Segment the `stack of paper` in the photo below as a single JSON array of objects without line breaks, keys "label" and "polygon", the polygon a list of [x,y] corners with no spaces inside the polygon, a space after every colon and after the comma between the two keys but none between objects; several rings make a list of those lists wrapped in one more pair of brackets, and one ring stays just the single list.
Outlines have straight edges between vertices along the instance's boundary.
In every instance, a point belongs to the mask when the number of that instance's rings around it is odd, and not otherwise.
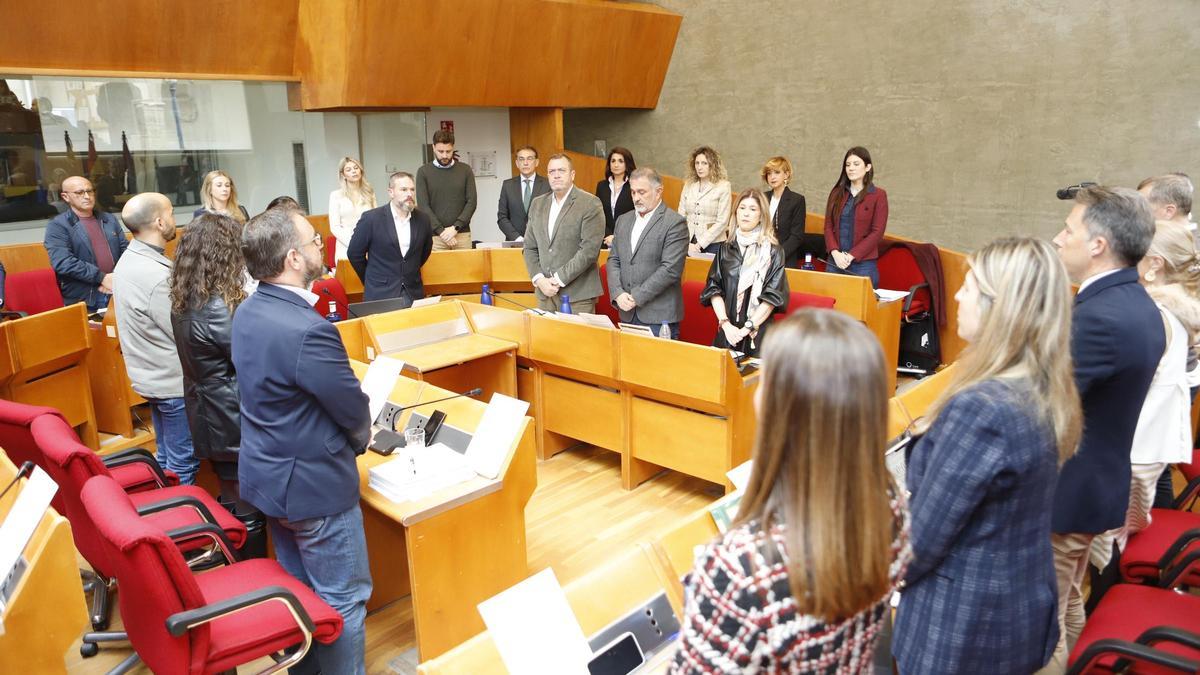
[{"label": "stack of paper", "polygon": [[368,473],[368,485],[391,500],[397,502],[418,500],[436,491],[474,478],[477,474],[465,457],[442,443],[413,450],[405,448],[396,452],[394,458],[371,468]]}]

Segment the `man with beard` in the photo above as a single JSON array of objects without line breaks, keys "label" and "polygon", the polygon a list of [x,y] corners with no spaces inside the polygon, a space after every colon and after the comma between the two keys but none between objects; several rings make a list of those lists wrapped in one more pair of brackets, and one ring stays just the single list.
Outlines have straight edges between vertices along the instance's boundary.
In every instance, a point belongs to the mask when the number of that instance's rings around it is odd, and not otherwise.
[{"label": "man with beard", "polygon": [[177,473],[183,485],[193,484],[199,461],[195,458],[184,403],[183,378],[171,321],[170,280],[173,262],[164,255],[167,243],[176,238],[176,226],[171,202],[162,194],[147,192],[132,197],[123,208],[122,217],[134,237],[112,271],[112,282],[119,339],[132,388],[150,404],[159,459],[166,468]]},{"label": "man with beard", "polygon": [[365,212],[360,219],[347,249],[347,258],[364,285],[363,301],[369,301],[404,297],[409,303],[424,297],[420,268],[430,256],[432,249],[432,230],[429,215],[416,209],[415,184],[412,174],[397,171],[390,176],[388,189],[389,203]]},{"label": "man with beard", "polygon": [[232,320],[232,358],[237,372],[241,406],[240,483],[242,498],[266,514],[277,560],[292,575],[309,586],[344,617],[342,636],[329,645],[317,645],[292,672],[365,673],[365,605],[372,589],[361,510],[356,456],[364,451],[371,435],[368,402],[352,369],[336,328],[311,310],[318,297],[308,289],[323,272],[320,237],[300,211],[278,207],[252,218],[243,229],[242,246],[249,274],[260,282],[257,292],[239,306]]}]

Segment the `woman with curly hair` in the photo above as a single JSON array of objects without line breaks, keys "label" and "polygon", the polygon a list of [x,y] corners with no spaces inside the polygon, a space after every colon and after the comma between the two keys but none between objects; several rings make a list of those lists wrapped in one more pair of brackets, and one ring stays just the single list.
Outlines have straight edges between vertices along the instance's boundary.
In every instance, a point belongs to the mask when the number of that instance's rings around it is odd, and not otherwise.
[{"label": "woman with curly hair", "polygon": [[721,245],[726,239],[732,198],[731,187],[719,154],[711,147],[701,146],[691,152],[685,171],[685,180],[679,203],[679,213],[687,220],[689,231],[689,244],[688,255],[695,256],[705,253],[717,253]]},{"label": "woman with curly hair", "polygon": [[[172,324],[184,379],[184,399],[196,457],[209,460],[219,480],[219,501],[246,524],[251,535],[263,532],[263,514],[240,498],[237,461],[241,438],[238,384],[231,354],[231,315],[248,295],[243,287],[245,270],[240,244],[241,225],[232,218],[223,214],[205,213],[189,225],[177,248],[171,283]],[[265,555],[265,539],[247,541],[245,550],[252,555],[255,550]]]}]

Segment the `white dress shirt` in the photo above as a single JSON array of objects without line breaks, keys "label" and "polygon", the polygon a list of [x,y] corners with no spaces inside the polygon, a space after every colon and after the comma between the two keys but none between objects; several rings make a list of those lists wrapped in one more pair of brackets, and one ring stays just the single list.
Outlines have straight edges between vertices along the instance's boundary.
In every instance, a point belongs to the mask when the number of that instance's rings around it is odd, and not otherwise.
[{"label": "white dress shirt", "polygon": [[651,218],[659,206],[657,204],[644,215],[640,213],[636,215],[631,234],[631,249],[630,254],[636,251],[639,240],[643,233]]},{"label": "white dress shirt", "polygon": [[616,206],[619,196],[621,190],[624,186],[627,180],[623,182],[619,187],[615,185],[614,178],[610,177],[609,176],[608,181],[610,189],[610,211],[615,215]]},{"label": "white dress shirt", "polygon": [[1125,268],[1119,268],[1099,273],[1088,278],[1081,282],[1078,290],[1076,294],[1077,295],[1081,293],[1089,286],[1095,282],[1103,278],[1111,275]]},{"label": "white dress shirt", "polygon": [[393,203],[390,208],[392,214],[400,248],[402,255],[406,255],[411,243],[411,214],[407,215],[402,215]]},{"label": "white dress shirt", "polygon": [[768,193],[769,205],[769,212],[771,221],[774,222],[781,198],[774,197],[773,191]]},{"label": "white dress shirt", "polygon": [[289,285],[264,282],[260,282],[260,286],[263,283],[282,289],[284,289],[297,295],[310,305],[314,305],[321,298],[317,294],[313,293],[307,288],[298,287]]},{"label": "white dress shirt", "polygon": [[557,219],[567,199],[575,188],[572,186],[564,195],[560,201],[556,195],[551,192],[551,202],[548,217],[548,237],[552,239]]}]

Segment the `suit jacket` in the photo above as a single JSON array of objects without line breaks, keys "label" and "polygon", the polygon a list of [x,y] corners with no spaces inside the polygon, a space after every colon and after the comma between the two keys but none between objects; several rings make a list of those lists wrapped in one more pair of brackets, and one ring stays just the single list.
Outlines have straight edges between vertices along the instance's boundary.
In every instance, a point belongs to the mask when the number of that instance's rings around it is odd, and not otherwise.
[{"label": "suit jacket", "polygon": [[[48,252],[65,304],[84,301],[90,312],[108,305],[108,295],[100,292],[98,288],[104,275],[99,268],[87,233],[73,210],[69,209],[48,222],[44,237],[44,245]],[[98,219],[108,243],[115,264],[129,245],[123,230],[115,215],[97,210],[92,214]]]},{"label": "suit jacket", "polygon": [[347,250],[347,258],[364,285],[363,301],[394,298],[406,295],[414,300],[423,298],[424,294],[420,268],[430,256],[432,249],[432,231],[428,215],[418,209],[412,211],[410,221],[411,235],[408,253],[402,256],[390,202],[380,207],[366,211],[358,222]]},{"label": "suit jacket", "polygon": [[[635,248],[632,243],[632,232],[637,214],[636,210],[627,211],[617,219],[614,237],[607,262],[607,275],[610,297],[622,321],[637,320],[647,324],[672,323],[681,321],[684,315],[681,282],[688,245],[687,220],[660,201],[643,230]],[[620,311],[615,299],[626,291],[633,296],[636,306],[632,312]]]},{"label": "suit jacket", "polygon": [[775,232],[784,256],[784,260],[787,267],[797,267],[798,259],[805,234],[806,202],[804,195],[793,191],[786,186],[780,196],[774,219]]},{"label": "suit jacket", "polygon": [[[528,214],[524,207],[521,180],[520,174],[502,182],[498,208],[497,224],[505,236],[506,240],[511,241],[524,236],[528,219]],[[548,180],[543,176],[535,174],[532,189],[532,199],[550,192]]]},{"label": "suit jacket", "polygon": [[1165,334],[1159,311],[1141,285],[1135,268],[1125,268],[1093,282],[1075,296],[1072,325],[1071,348],[1084,417],[1083,434],[1077,453],[1061,467],[1053,513],[1053,531],[1057,533],[1100,533],[1123,525],[1130,495],[1132,441],[1141,409],[1165,346]]},{"label": "suit jacket", "polygon": [[597,182],[595,194],[600,201],[604,213],[605,223],[605,237],[614,234],[616,218],[635,209],[632,199],[629,180],[627,179],[619,190],[615,211],[612,207],[611,199],[612,195],[610,183],[607,178]]},{"label": "suit jacket", "polygon": [[[888,217],[888,202],[886,193],[882,188],[872,185],[855,208],[852,247],[849,252],[855,261],[876,260],[879,256],[879,246],[885,233]],[[842,250],[839,241],[839,222],[841,212],[849,193],[836,186],[831,192],[827,202],[825,226],[825,243],[829,251]]]},{"label": "suit jacket", "polygon": [[1058,640],[1056,577],[1050,539],[1050,522],[1057,472],[1057,446],[1053,430],[1028,402],[1029,383],[989,380],[970,386],[953,396],[926,434],[916,442],[907,465],[913,560],[908,568],[896,620],[893,652],[903,673],[1030,673],[1041,667],[1051,656]]},{"label": "suit jacket", "polygon": [[[565,199],[551,237],[548,227],[550,205],[554,197],[552,192],[536,198],[532,202],[525,236],[524,259],[531,278],[539,273],[549,277],[557,276],[564,285],[557,298],[566,292],[572,301],[585,300],[597,297],[603,292],[597,265],[600,246],[604,235],[603,212],[598,198],[573,186]],[[544,300],[546,296],[534,287],[538,300]]]},{"label": "suit jacket", "polygon": [[240,496],[269,516],[294,520],[330,516],[347,510],[359,503],[359,476],[355,458],[364,451],[371,433],[368,400],[349,365],[348,356],[336,328],[317,314],[303,297],[283,287],[262,282],[257,291],[239,306],[233,318],[232,357],[237,374],[241,406],[241,446],[239,456]]}]

